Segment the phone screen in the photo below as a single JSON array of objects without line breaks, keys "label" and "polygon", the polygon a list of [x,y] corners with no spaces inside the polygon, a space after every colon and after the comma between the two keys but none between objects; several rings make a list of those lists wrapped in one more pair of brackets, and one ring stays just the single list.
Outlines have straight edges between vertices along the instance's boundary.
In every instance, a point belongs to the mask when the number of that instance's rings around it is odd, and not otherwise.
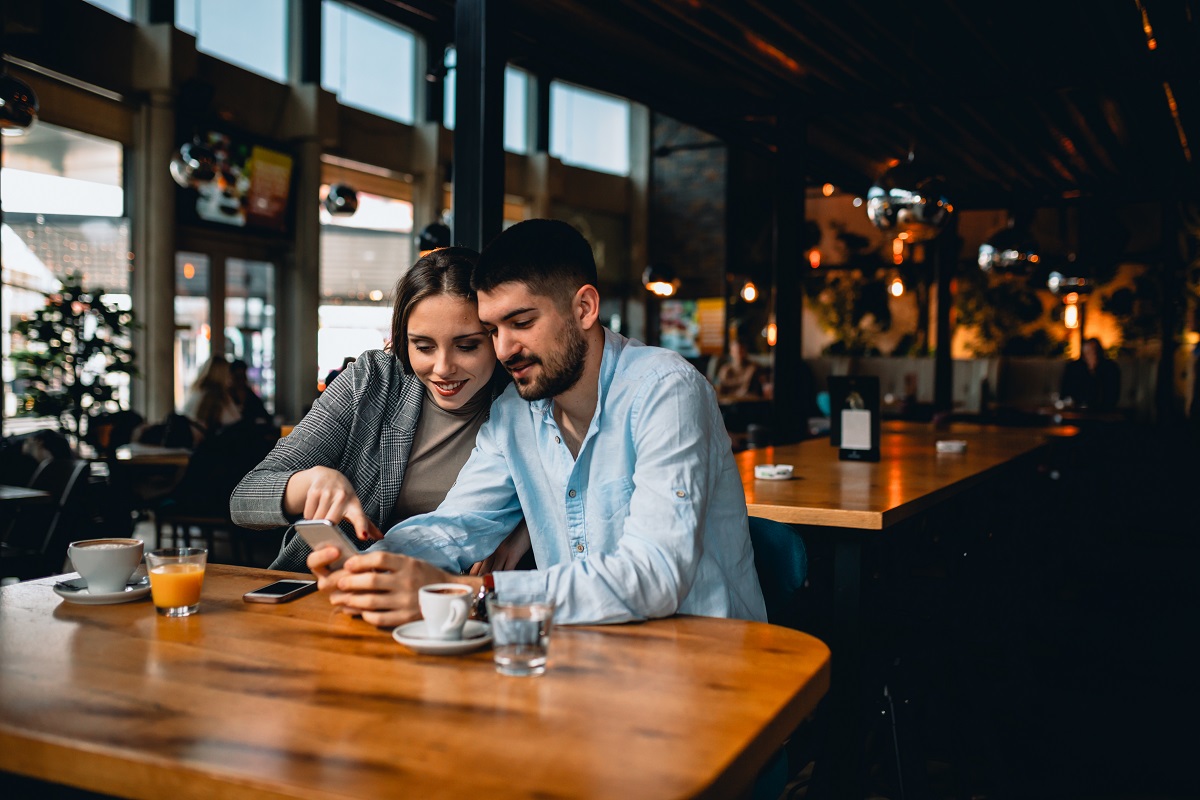
[{"label": "phone screen", "polygon": [[311,585],[311,581],[283,580],[253,590],[254,594],[274,596],[282,596],[307,587]]}]

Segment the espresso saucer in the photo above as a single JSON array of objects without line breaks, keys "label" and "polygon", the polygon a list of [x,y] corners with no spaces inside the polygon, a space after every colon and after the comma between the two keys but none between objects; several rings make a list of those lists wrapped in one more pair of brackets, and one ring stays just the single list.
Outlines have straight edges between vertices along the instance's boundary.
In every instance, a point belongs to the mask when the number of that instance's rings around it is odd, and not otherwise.
[{"label": "espresso saucer", "polygon": [[124,603],[145,598],[150,594],[150,585],[144,566],[139,566],[130,579],[123,591],[94,594],[88,590],[86,580],[76,574],[54,584],[53,591],[67,602],[83,605],[102,605]]},{"label": "espresso saucer", "polygon": [[395,628],[392,637],[399,643],[419,653],[449,655],[464,653],[478,648],[490,642],[492,638],[489,626],[485,623],[473,620],[466,621],[463,631],[463,638],[458,640],[441,640],[428,638],[426,634],[426,625],[424,620],[417,620]]}]

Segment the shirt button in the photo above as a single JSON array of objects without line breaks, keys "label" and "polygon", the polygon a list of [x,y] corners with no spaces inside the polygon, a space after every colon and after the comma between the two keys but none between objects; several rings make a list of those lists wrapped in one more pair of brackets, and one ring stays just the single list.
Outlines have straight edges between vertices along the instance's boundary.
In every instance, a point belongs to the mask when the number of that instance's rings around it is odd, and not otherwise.
[{"label": "shirt button", "polygon": [[577,494],[576,490],[572,489],[568,492],[569,497],[574,498]]},{"label": "shirt button", "polygon": [[679,498],[683,498],[686,497],[686,492],[682,490],[678,490],[675,495]]},{"label": "shirt button", "polygon": [[559,444],[561,444],[561,439],[559,436],[555,436],[555,442]]},{"label": "shirt button", "polygon": [[583,553],[585,549],[585,546],[581,543],[577,544],[576,548],[577,552]]}]

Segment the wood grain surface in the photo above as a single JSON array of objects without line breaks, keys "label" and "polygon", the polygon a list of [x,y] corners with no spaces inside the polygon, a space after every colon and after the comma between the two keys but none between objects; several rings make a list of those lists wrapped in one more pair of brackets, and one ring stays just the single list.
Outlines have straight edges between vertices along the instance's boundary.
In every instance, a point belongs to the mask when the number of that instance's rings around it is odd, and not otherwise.
[{"label": "wood grain surface", "polygon": [[[891,421],[883,423],[881,435],[881,459],[878,463],[839,461],[837,449],[826,438],[805,441],[797,444],[744,451],[736,456],[750,514],[788,523],[881,531],[971,486],[995,472],[1037,453],[1051,438],[1073,435],[1074,429],[1013,428],[956,423],[942,430],[927,424]],[[793,464],[795,477],[784,482],[755,479],[754,464]],[[966,440],[966,452],[959,454],[938,454],[935,442],[943,439]]]},{"label": "wood grain surface", "polygon": [[829,687],[829,650],[819,640],[795,631],[759,623],[686,616],[620,626],[558,628],[553,632],[549,671],[540,678],[509,678],[495,673],[490,648],[459,656],[421,656],[394,642],[389,632],[337,613],[316,593],[284,605],[245,604],[241,594],[287,574],[210,564],[198,615],[178,620],[159,617],[148,600],[119,605],[85,606],[66,603],[52,592],[53,578],[0,589],[0,769],[122,797],[145,798],[619,797],[728,797],[743,790]]}]

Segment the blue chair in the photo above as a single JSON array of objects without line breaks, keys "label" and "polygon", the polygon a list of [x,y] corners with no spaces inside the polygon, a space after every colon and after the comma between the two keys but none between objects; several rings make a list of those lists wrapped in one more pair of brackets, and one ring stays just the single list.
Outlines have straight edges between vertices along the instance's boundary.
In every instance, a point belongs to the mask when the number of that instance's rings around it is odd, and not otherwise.
[{"label": "blue chair", "polygon": [[[754,552],[755,564],[766,607],[769,623],[800,630],[799,594],[803,588],[806,579],[808,560],[803,540],[793,528],[783,523],[763,518],[749,517],[749,532]],[[785,747],[761,771],[752,792],[752,800],[774,800],[782,794],[786,786],[789,774],[788,755]]]},{"label": "blue chair", "polygon": [[749,532],[754,552],[755,564],[764,598],[769,623],[800,630],[799,594],[805,585],[808,562],[806,548],[800,534],[787,524],[759,517],[749,517]]}]

